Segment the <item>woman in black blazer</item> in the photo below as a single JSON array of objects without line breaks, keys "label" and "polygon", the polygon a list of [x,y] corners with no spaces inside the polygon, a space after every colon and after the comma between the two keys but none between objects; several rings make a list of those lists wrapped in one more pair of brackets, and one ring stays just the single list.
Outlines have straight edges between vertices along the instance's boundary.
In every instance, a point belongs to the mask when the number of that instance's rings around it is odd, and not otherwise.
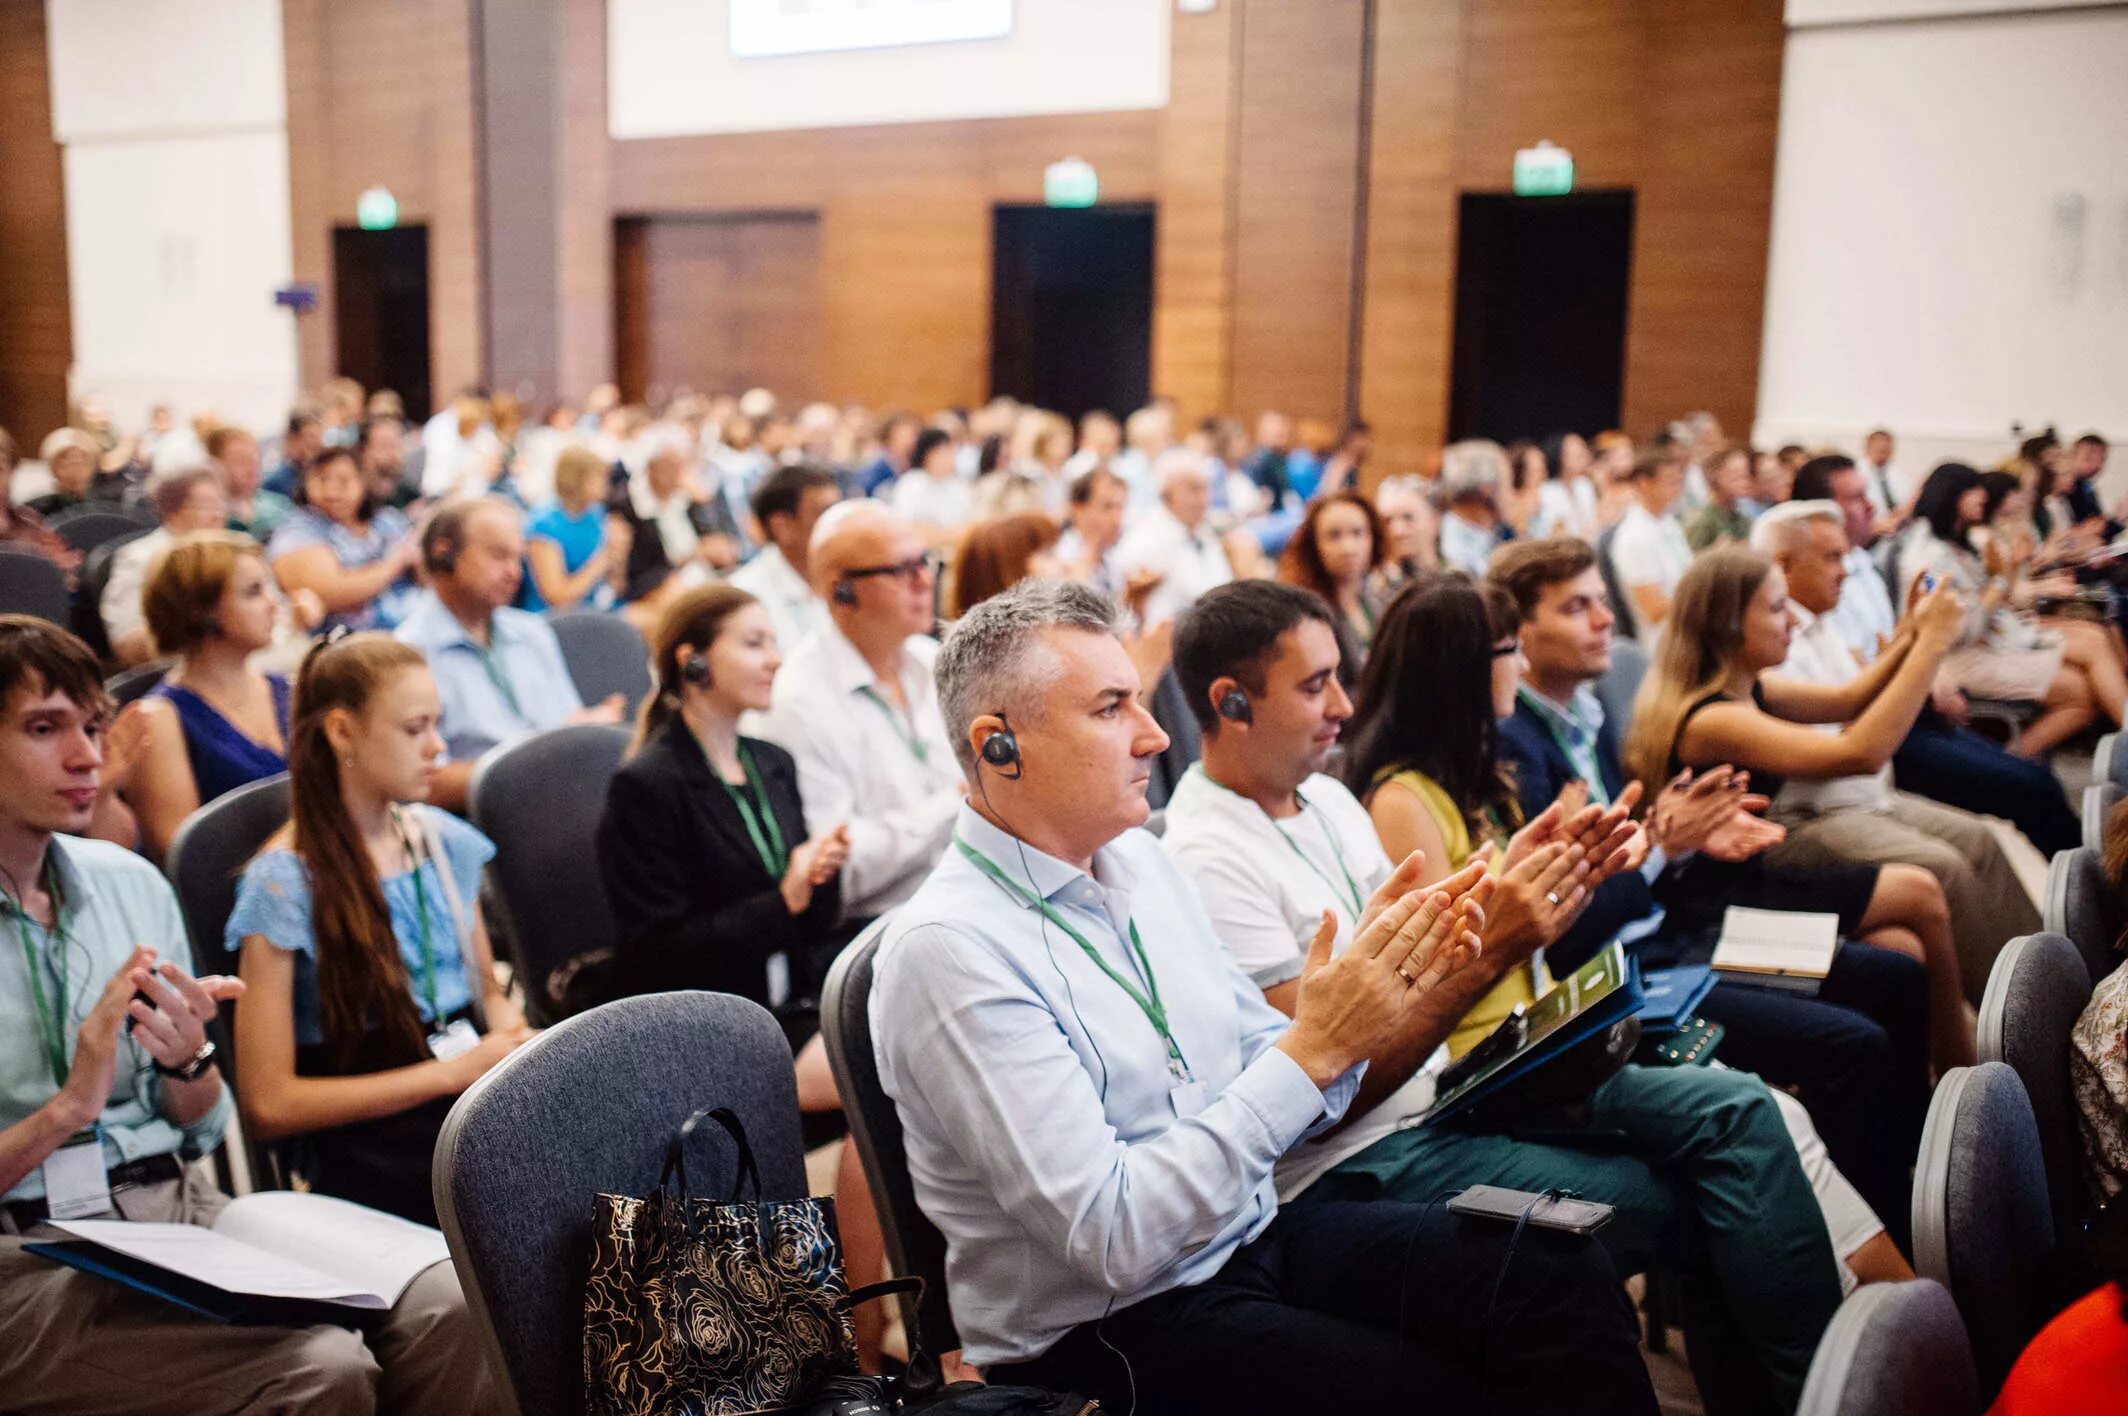
[{"label": "woman in black blazer", "polygon": [[[766,709],[780,656],[766,610],[750,594],[715,584],[683,593],[663,611],[652,648],[658,691],[646,701],[632,755],[611,781],[597,839],[601,876],[617,926],[617,982],[624,995],[681,988],[731,992],[766,1005],[813,997],[841,936],[838,874],[848,849],[846,825],[809,837],[791,756],[773,744],[738,735],[741,712]],[[788,965],[787,985],[772,990],[770,979]]]}]

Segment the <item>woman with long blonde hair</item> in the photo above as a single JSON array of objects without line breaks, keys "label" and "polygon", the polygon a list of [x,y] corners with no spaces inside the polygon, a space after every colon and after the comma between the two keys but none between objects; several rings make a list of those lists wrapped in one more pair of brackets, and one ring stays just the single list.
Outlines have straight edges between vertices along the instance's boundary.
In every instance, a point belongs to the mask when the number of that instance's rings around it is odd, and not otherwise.
[{"label": "woman with long blonde hair", "polygon": [[[1768,675],[1787,658],[1793,624],[1784,575],[1768,557],[1741,547],[1719,547],[1698,557],[1680,582],[1659,648],[1637,698],[1622,760],[1627,771],[1651,791],[1682,770],[1727,765],[1750,771],[1754,790],[1776,798],[1787,777],[1824,778],[1874,772],[1887,762],[1928,700],[1934,671],[1959,629],[1961,609],[1948,591],[1920,600],[1893,649],[1851,684],[1829,687]],[[1795,903],[1839,913],[1844,934],[1922,959],[1929,978],[1931,1054],[1938,1069],[1971,1064],[1975,1053],[1948,907],[1938,879],[1917,865],[1851,866],[1823,872],[1827,885]],[[1813,725],[1845,724],[1834,733]]]}]

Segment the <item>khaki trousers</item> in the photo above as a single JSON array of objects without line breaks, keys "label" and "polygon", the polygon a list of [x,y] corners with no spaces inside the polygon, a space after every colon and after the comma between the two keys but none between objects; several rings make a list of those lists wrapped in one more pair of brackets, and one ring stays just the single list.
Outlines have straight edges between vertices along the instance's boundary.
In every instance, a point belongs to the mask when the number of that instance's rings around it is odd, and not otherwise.
[{"label": "khaki trousers", "polygon": [[[320,1413],[324,1416],[368,1416],[369,1412],[511,1416],[515,1401],[475,1332],[452,1264],[438,1263],[417,1277],[381,1326],[366,1337],[347,1328],[221,1325],[119,1284],[23,1251],[25,1239],[62,1239],[61,1232],[40,1226],[24,1236],[0,1233],[0,1410],[34,1416],[47,1413],[209,1416],[214,1413]],[[209,1224],[229,1199],[189,1173],[187,1177],[119,1192],[113,1202],[128,1220]]]},{"label": "khaki trousers", "polygon": [[1787,868],[1817,868],[1839,864],[1914,865],[1927,869],[1941,883],[1948,903],[1966,996],[1977,1008],[1995,958],[2010,938],[2040,929],[2040,913],[1985,819],[1903,792],[1894,792],[1889,812],[1851,811],[1815,814],[1775,810],[1771,816],[1788,830],[1787,838],[1767,854],[1768,863]]}]

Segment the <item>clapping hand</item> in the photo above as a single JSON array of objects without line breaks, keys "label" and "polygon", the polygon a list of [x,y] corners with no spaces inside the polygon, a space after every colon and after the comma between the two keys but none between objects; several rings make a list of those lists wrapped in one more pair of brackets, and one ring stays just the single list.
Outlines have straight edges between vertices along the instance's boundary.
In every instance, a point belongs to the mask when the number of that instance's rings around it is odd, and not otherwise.
[{"label": "clapping hand", "polygon": [[1739,861],[1758,855],[1785,838],[1785,829],[1759,815],[1771,804],[1767,796],[1748,792],[1749,775],[1724,764],[1706,770],[1695,777],[1688,769],[1662,788],[1650,817],[1656,842],[1674,856],[1699,851],[1720,860]]},{"label": "clapping hand", "polygon": [[232,976],[208,975],[196,979],[171,960],[155,965],[151,956],[128,965],[127,973],[135,991],[153,1000],[152,1004],[134,996],[126,1007],[135,1038],[154,1061],[166,1068],[180,1069],[188,1065],[206,1043],[205,1027],[217,1014],[219,1003],[242,996],[244,983]]}]

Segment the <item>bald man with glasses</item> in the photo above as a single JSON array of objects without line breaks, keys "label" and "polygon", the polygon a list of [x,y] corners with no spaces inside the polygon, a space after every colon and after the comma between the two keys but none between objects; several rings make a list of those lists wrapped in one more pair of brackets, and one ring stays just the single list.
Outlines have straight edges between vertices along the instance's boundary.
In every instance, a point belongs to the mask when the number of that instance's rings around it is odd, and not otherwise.
[{"label": "bald man with glasses", "polygon": [[815,587],[828,609],[829,620],[787,651],[760,734],[793,754],[808,817],[849,821],[849,854],[842,877],[846,914],[855,921],[880,915],[909,897],[945,848],[961,797],[961,779],[941,720],[933,677],[936,563],[917,528],[876,503],[853,501],[832,506],[816,524],[807,556]]}]

